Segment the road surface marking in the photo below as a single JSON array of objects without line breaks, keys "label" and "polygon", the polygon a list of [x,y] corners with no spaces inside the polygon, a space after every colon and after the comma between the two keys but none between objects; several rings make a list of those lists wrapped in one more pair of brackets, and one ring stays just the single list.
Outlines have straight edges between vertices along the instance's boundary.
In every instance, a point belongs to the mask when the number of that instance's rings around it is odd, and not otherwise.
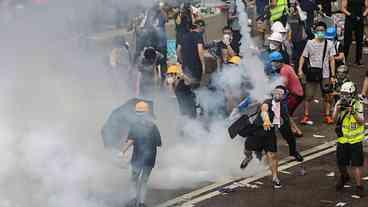
[{"label": "road surface marking", "polygon": [[[271,174],[267,171],[266,171],[260,173],[256,176],[246,178],[242,177],[237,178],[227,179],[221,182],[215,183],[183,195],[163,203],[156,206],[157,207],[162,207],[183,206],[193,205],[200,202],[214,197],[222,194],[218,190],[219,188],[232,186],[234,188],[233,183],[240,183],[245,185],[258,180]],[[305,158],[303,163],[307,161],[311,160],[332,152],[336,150],[336,141],[330,141],[318,146],[309,149],[302,152],[301,153]],[[302,163],[296,161],[291,157],[287,157],[279,162],[279,170],[282,171],[295,166]]]}]

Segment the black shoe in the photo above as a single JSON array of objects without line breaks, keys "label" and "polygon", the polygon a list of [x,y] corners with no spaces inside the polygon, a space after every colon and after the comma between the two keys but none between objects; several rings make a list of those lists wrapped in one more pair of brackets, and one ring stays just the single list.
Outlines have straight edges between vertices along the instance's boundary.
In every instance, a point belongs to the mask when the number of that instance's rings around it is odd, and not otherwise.
[{"label": "black shoe", "polygon": [[252,159],[252,155],[248,156],[246,156],[243,160],[240,165],[240,169],[245,169],[249,163]]},{"label": "black shoe", "polygon": [[336,190],[339,191],[340,191],[344,188],[345,184],[349,182],[350,180],[350,176],[348,175],[344,176],[341,176],[339,180],[336,185]]},{"label": "black shoe", "polygon": [[355,192],[354,195],[358,196],[360,198],[364,197],[364,187],[362,186],[356,186]]},{"label": "black shoe", "polygon": [[303,156],[298,152],[294,152],[296,153],[293,155],[296,160],[296,161],[301,162],[305,161],[304,160]]},{"label": "black shoe", "polygon": [[276,179],[273,179],[272,184],[273,182],[273,187],[274,189],[278,189],[282,188],[282,186],[280,181],[277,177]]}]

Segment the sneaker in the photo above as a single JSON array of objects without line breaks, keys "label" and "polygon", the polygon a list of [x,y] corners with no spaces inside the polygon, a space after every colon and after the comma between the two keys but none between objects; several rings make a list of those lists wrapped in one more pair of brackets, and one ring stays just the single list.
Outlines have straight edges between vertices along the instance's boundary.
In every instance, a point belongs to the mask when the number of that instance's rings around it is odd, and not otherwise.
[{"label": "sneaker", "polygon": [[333,124],[334,122],[331,116],[330,115],[326,115],[324,119],[324,123],[328,124],[329,125]]},{"label": "sneaker", "polygon": [[304,160],[303,156],[298,152],[297,152],[292,156],[294,156],[296,161],[301,162],[305,161]]},{"label": "sneaker", "polygon": [[246,156],[243,160],[240,165],[240,169],[245,169],[248,165],[252,159],[252,155],[248,156]]},{"label": "sneaker", "polygon": [[280,180],[278,178],[274,178],[272,182],[273,183],[273,187],[274,189],[278,189],[282,188],[282,186]]},{"label": "sneaker", "polygon": [[339,180],[336,185],[336,190],[339,191],[340,191],[344,188],[345,184],[349,182],[350,180],[350,176],[348,175],[346,176],[341,176]]},{"label": "sneaker", "polygon": [[354,195],[358,196],[360,198],[364,197],[364,187],[362,186],[356,186],[355,192]]},{"label": "sneaker", "polygon": [[301,124],[306,125],[311,125],[314,123],[308,118],[310,117],[306,115],[305,114],[303,118],[300,122]]}]

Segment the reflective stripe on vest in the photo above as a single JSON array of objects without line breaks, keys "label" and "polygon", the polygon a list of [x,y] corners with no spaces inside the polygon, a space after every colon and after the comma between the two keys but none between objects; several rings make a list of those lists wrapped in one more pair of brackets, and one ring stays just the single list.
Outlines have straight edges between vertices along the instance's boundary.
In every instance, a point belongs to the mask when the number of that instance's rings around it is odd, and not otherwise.
[{"label": "reflective stripe on vest", "polygon": [[348,143],[350,144],[354,144],[363,141],[365,136],[365,126],[358,123],[357,122],[353,115],[348,115],[344,118],[342,126],[343,137],[338,138],[338,140],[337,141],[342,144]]},{"label": "reflective stripe on vest", "polygon": [[283,15],[285,11],[286,13],[288,8],[287,1],[287,0],[277,0],[276,7],[272,9],[271,10],[271,20],[274,21],[280,19]]}]

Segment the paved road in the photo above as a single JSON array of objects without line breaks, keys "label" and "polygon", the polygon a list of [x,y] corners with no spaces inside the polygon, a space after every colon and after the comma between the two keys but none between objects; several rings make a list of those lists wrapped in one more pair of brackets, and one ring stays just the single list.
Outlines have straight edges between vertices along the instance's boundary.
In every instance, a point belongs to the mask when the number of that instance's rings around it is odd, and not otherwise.
[{"label": "paved road", "polygon": [[[343,191],[336,193],[334,185],[338,177],[335,162],[335,153],[333,152],[324,156],[306,163],[304,165],[306,172],[305,176],[298,175],[300,171],[300,165],[284,171],[286,172],[281,174],[281,179],[284,186],[280,189],[273,190],[269,176],[251,183],[251,187],[238,187],[234,192],[227,194],[222,194],[194,205],[200,207],[242,207],[246,206],[263,207],[324,207],[335,206],[339,203],[344,203],[348,206],[361,207],[366,206],[368,201],[368,197],[357,199],[351,197],[354,191],[354,185],[350,182]],[[251,188],[256,185],[258,188]],[[367,171],[364,176],[368,176]],[[363,182],[367,185],[367,181]]]}]

